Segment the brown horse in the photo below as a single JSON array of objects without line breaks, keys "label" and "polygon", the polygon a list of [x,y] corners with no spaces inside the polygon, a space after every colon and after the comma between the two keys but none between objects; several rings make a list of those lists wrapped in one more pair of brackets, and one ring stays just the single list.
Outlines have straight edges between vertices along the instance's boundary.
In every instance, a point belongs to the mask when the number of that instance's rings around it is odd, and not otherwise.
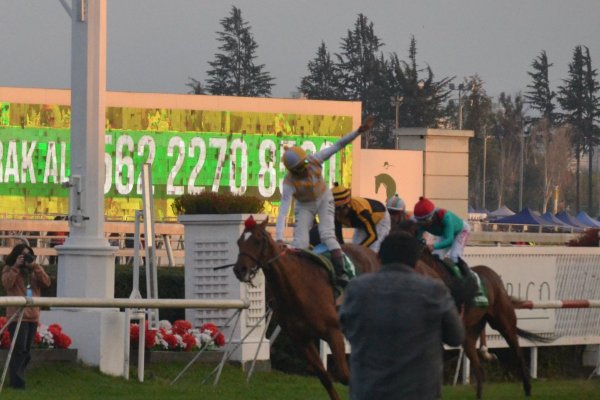
[{"label": "brown horse", "polygon": [[[287,334],[302,351],[308,362],[313,368],[332,400],[340,399],[333,385],[332,378],[322,364],[318,350],[315,344],[315,339],[325,340],[330,346],[335,366],[336,376],[341,383],[348,385],[350,373],[346,358],[343,336],[335,304],[335,298],[329,275],[316,259],[306,253],[291,249],[282,244],[277,243],[266,230],[267,220],[259,224],[249,219],[245,225],[245,229],[238,240],[239,254],[233,269],[236,277],[242,282],[250,283],[259,269],[263,271],[275,319]],[[356,245],[342,245],[345,253],[350,257],[357,268],[359,274],[376,271],[380,266],[376,255],[372,250]]]},{"label": "brown horse", "polygon": [[[531,341],[544,342],[549,342],[550,340],[517,327],[517,320],[515,309],[522,301],[509,296],[499,275],[489,267],[482,265],[472,267],[484,286],[489,303],[489,307],[481,308],[473,306],[469,298],[460,297],[460,289],[456,290],[457,280],[448,270],[439,259],[428,250],[424,250],[421,260],[442,279],[452,292],[458,307],[463,309],[463,323],[466,333],[463,348],[473,367],[477,383],[477,399],[482,399],[484,372],[476,346],[478,337],[485,345],[485,327],[486,323],[501,334],[511,349],[517,363],[517,367],[521,378],[525,395],[530,397],[531,391],[531,386],[529,374],[521,347],[518,341],[518,337],[522,337]],[[405,230],[413,235],[416,230],[416,223],[410,221],[393,228]],[[459,294],[457,302],[457,293]]]}]

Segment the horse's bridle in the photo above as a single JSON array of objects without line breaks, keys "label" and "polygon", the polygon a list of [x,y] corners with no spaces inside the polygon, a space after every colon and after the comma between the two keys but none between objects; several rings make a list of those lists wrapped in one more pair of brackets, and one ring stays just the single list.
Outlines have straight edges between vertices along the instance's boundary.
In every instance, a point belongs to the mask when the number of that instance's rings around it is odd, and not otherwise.
[{"label": "horse's bridle", "polygon": [[255,287],[252,281],[260,268],[264,268],[289,252],[289,248],[287,246],[279,253],[266,261],[262,262],[259,260],[267,248],[268,238],[264,235],[262,235],[264,240],[262,247],[256,257],[249,253],[241,251],[238,256],[239,257],[245,256],[251,260],[255,265],[250,269],[249,276],[247,283],[254,287]]}]

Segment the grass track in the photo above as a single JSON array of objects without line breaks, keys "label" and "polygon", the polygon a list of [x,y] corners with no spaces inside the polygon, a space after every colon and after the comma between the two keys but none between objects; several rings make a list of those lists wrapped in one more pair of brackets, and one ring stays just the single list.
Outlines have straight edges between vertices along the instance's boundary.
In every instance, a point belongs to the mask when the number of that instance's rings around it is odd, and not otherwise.
[{"label": "grass track", "polygon": [[[326,393],[316,378],[290,375],[275,371],[271,372],[258,372],[247,385],[244,376],[239,368],[229,366],[225,368],[219,384],[215,387],[211,383],[200,385],[201,380],[209,374],[213,367],[205,364],[197,364],[191,367],[175,385],[171,386],[170,382],[183,368],[184,364],[151,365],[146,370],[146,382],[140,383],[135,379],[136,371],[132,368],[130,381],[101,374],[95,369],[74,365],[61,365],[53,364],[30,370],[27,377],[28,387],[26,391],[18,391],[8,388],[3,389],[0,399],[84,399],[88,400],[127,399],[152,400],[156,399],[179,400],[201,399],[286,400],[328,400]],[[546,381],[542,379],[533,382],[533,399],[566,400],[583,400],[600,399],[600,380],[560,380]],[[504,399],[524,399],[520,383],[489,383],[484,386],[484,396],[485,400]],[[443,399],[475,399],[475,392],[473,386],[443,387]],[[338,390],[344,399],[348,398],[347,388],[341,385],[337,385]]]}]

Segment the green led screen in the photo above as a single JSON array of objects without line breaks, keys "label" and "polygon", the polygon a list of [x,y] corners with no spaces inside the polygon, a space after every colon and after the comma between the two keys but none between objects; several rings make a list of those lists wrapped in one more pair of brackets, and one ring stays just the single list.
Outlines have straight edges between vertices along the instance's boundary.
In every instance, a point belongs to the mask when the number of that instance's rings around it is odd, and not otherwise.
[{"label": "green led screen", "polygon": [[[237,194],[251,194],[267,199],[267,213],[276,215],[280,192],[280,185],[285,172],[281,159],[285,146],[300,145],[309,152],[314,152],[332,144],[342,135],[349,132],[352,126],[352,117],[241,112],[118,108],[107,108],[105,140],[105,179],[104,186],[106,213],[108,217],[125,219],[133,217],[135,210],[140,208],[141,190],[141,164],[151,162],[154,187],[155,209],[159,218],[174,217],[170,205],[175,197],[185,193],[198,193],[202,191],[230,191]],[[18,215],[67,213],[68,190],[60,184],[68,180],[70,152],[70,108],[65,106],[0,103],[0,199],[3,203],[2,213]],[[326,162],[324,172],[328,183],[349,181],[351,147],[347,148]]]}]

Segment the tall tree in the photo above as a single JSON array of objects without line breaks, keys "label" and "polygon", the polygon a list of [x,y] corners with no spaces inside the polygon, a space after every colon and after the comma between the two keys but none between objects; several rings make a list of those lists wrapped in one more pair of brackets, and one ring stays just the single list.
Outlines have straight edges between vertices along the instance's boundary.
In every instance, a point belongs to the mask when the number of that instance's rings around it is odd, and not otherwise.
[{"label": "tall tree", "polygon": [[586,45],[584,54],[585,72],[585,97],[584,126],[586,149],[588,153],[588,197],[587,206],[588,212],[592,212],[592,200],[593,164],[592,165],[594,151],[600,143],[600,129],[597,124],[600,114],[600,98],[598,94],[600,90],[600,85],[597,79],[598,74],[597,70],[592,67],[592,63],[589,49]]},{"label": "tall tree", "polygon": [[[563,80],[564,85],[559,87],[559,95],[558,100],[564,112],[563,119],[573,127],[573,144],[576,161],[576,210],[580,212],[581,206],[580,193],[581,189],[580,178],[581,173],[580,169],[582,156],[587,150],[589,155],[593,155],[593,146],[598,143],[598,133],[594,121],[598,118],[599,101],[597,96],[598,90],[598,84],[596,80],[597,71],[591,67],[591,59],[587,47],[584,55],[583,46],[576,46],[573,52],[573,57],[569,67],[568,78]],[[588,204],[591,197],[591,173],[588,188]]]},{"label": "tall tree", "polygon": [[[340,72],[340,85],[344,98],[350,100],[360,100],[362,104],[362,111],[364,115],[374,115],[377,121],[386,121],[385,115],[389,115],[391,107],[389,103],[390,94],[386,79],[386,67],[384,58],[379,50],[384,44],[375,33],[373,24],[364,14],[359,14],[352,30],[348,30],[346,36],[341,39],[340,52],[335,54],[337,61],[337,66]],[[378,122],[374,130],[374,135],[362,137],[364,147],[369,147],[369,142],[383,132],[380,127],[382,123]]]},{"label": "tall tree", "polygon": [[308,68],[309,74],[302,78],[300,86],[298,88],[300,92],[310,99],[322,99],[335,100],[344,98],[340,84],[340,73],[339,69],[331,57],[324,42],[321,42],[315,58],[308,63]]},{"label": "tall tree", "polygon": [[[495,115],[494,125],[492,127],[492,134],[498,147],[498,163],[497,168],[493,168],[491,178],[497,193],[498,207],[507,204],[510,199],[514,199],[515,190],[521,178],[519,174],[519,163],[514,162],[520,158],[521,144],[521,137],[523,130],[523,102],[521,96],[517,95],[513,101],[511,96],[501,93],[499,97],[499,107]],[[517,208],[516,203],[512,208]]]},{"label": "tall tree", "polygon": [[[490,196],[490,191],[483,191],[484,179],[488,182],[489,178],[486,167],[489,139],[491,139],[491,128],[493,124],[492,100],[486,93],[483,80],[476,74],[465,79],[463,85],[465,89],[465,95],[461,97],[462,114],[459,109],[454,110],[454,114],[450,114],[452,117],[457,116],[453,125],[455,129],[459,126],[458,121],[458,117],[461,113],[463,117],[463,129],[474,130],[474,138],[469,141],[469,199],[472,205],[481,204],[482,209],[485,203],[483,196]],[[490,186],[485,182],[485,188]]]},{"label": "tall tree", "polygon": [[542,51],[540,54],[532,63],[533,72],[527,72],[532,79],[532,83],[526,86],[530,89],[525,93],[524,97],[529,106],[541,114],[535,119],[545,119],[553,126],[557,121],[557,115],[555,111],[555,107],[554,100],[557,94],[550,89],[549,69],[553,64],[549,63],[546,52]]},{"label": "tall tree", "polygon": [[215,54],[215,59],[208,64],[213,68],[207,71],[207,88],[210,93],[216,95],[251,96],[266,97],[270,96],[274,78],[272,78],[268,72],[264,71],[265,64],[255,64],[257,45],[251,32],[251,26],[243,19],[240,8],[232,6],[230,15],[220,21],[224,30],[217,32],[217,40],[221,43],[219,47],[220,53]]},{"label": "tall tree", "polygon": [[[571,140],[571,130],[570,125],[566,124],[556,129],[547,118],[540,118],[532,126],[531,133],[531,137],[534,143],[533,150],[533,158],[535,163],[541,171],[540,188],[544,198],[541,205],[542,213],[546,212],[553,195],[561,188],[565,189],[570,177],[569,166],[572,157]],[[539,190],[534,190],[539,193]]]},{"label": "tall tree", "polygon": [[401,61],[396,53],[392,53],[390,62],[391,76],[390,86],[395,93],[403,98],[400,108],[400,125],[408,127],[437,127],[440,123],[445,111],[443,105],[447,100],[451,93],[447,86],[453,78],[446,77],[436,81],[431,67],[419,68],[417,61],[417,51],[416,40],[413,35],[409,49],[409,62]]}]

